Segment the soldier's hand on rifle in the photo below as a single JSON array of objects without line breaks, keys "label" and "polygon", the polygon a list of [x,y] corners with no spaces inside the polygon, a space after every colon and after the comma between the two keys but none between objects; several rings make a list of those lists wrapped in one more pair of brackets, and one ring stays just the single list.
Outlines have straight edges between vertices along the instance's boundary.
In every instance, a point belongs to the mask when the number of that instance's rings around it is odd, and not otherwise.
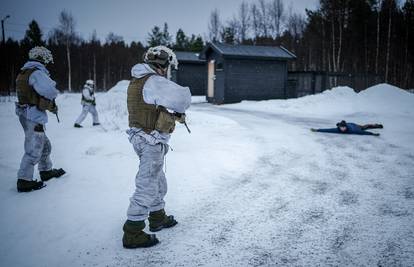
[{"label": "soldier's hand on rifle", "polygon": [[174,113],[175,119],[177,121],[180,123],[183,123],[181,124],[185,123],[186,116],[185,113],[176,113],[178,112]]},{"label": "soldier's hand on rifle", "polygon": [[53,103],[53,104],[51,112],[54,114],[57,114],[58,112],[58,107],[55,102],[54,100]]}]

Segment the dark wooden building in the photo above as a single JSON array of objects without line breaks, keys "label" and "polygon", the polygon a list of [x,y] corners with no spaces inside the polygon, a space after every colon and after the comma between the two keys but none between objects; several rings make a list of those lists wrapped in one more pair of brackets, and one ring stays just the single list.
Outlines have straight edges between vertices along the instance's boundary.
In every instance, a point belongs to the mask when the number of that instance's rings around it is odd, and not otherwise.
[{"label": "dark wooden building", "polygon": [[283,98],[287,98],[287,86],[288,70],[287,61],[297,58],[294,54],[282,47],[259,46],[237,45],[232,45],[217,43],[209,43],[205,48],[200,55],[200,59],[205,59],[207,63],[207,101],[218,104],[238,102],[244,100],[261,100]]},{"label": "dark wooden building", "polygon": [[182,86],[189,86],[192,95],[206,95],[207,89],[207,68],[206,61],[199,58],[199,53],[189,52],[184,52],[179,51],[175,52],[179,64],[178,66],[178,70],[174,70],[172,73],[172,80],[178,84]]}]

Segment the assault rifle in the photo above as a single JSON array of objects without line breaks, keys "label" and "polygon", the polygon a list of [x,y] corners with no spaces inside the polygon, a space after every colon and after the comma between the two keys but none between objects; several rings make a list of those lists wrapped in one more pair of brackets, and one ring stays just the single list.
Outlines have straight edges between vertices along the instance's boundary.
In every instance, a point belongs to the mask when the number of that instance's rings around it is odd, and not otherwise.
[{"label": "assault rifle", "polygon": [[185,113],[179,113],[175,112],[174,115],[176,118],[177,116],[177,121],[185,125],[186,128],[189,133],[191,133],[191,131],[188,126],[186,122],[186,117]]},{"label": "assault rifle", "polygon": [[60,123],[60,120],[58,114],[58,108],[56,104],[55,100],[53,100],[54,110],[52,111],[56,116],[58,123]]}]

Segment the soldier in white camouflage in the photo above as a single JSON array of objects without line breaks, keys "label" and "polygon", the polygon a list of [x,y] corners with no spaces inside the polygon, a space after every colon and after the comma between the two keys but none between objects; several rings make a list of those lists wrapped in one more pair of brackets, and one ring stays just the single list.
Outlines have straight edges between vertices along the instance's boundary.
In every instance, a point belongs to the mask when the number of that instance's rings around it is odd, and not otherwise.
[{"label": "soldier in white camouflage", "polygon": [[127,95],[127,101],[129,117],[129,129],[127,133],[135,151],[139,158],[139,170],[135,178],[136,190],[130,199],[130,203],[127,213],[127,220],[124,225],[123,246],[127,248],[150,247],[159,242],[154,234],[148,234],[143,231],[145,227],[145,219],[149,219],[149,230],[153,232],[174,226],[178,223],[173,216],[167,216],[164,209],[165,205],[164,197],[167,192],[167,181],[163,169],[165,156],[169,150],[168,141],[175,128],[175,121],[185,123],[185,111],[190,106],[191,96],[189,87],[182,87],[167,79],[166,75],[169,67],[177,67],[178,63],[175,55],[169,48],[162,46],[149,48],[145,55],[144,64],[136,64],[132,69],[132,79],[129,85]]},{"label": "soldier in white camouflage", "polygon": [[[57,114],[58,107],[55,102],[58,92],[55,81],[51,79],[48,71],[46,65],[53,62],[53,57],[50,51],[44,47],[35,47],[29,51],[29,60],[25,63],[17,77],[16,82],[16,89],[18,100],[16,103],[16,112],[25,134],[24,149],[24,153],[17,176],[17,190],[20,192],[26,192],[43,188],[44,186],[43,182],[55,177],[60,177],[66,172],[62,169],[53,169],[50,157],[51,151],[51,143],[45,132],[45,125],[48,121],[47,111]],[[33,180],[34,168],[37,164],[41,181],[37,181]]]},{"label": "soldier in white camouflage", "polygon": [[81,122],[82,123],[86,117],[88,113],[91,113],[93,121],[93,126],[101,125],[100,124],[98,114],[96,108],[95,89],[95,85],[93,80],[87,80],[84,86],[82,93],[81,106],[82,104],[82,111],[78,118],[74,124],[75,129],[76,128],[82,128]]}]

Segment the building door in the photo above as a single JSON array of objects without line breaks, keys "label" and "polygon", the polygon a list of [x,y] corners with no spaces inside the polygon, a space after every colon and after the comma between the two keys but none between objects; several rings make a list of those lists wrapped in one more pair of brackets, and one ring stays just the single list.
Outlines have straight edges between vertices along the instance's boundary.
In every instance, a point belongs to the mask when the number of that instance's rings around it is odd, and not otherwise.
[{"label": "building door", "polygon": [[208,95],[207,93],[208,98],[213,98],[214,96],[214,82],[216,77],[215,76],[215,62],[214,60],[210,60],[208,64]]}]

